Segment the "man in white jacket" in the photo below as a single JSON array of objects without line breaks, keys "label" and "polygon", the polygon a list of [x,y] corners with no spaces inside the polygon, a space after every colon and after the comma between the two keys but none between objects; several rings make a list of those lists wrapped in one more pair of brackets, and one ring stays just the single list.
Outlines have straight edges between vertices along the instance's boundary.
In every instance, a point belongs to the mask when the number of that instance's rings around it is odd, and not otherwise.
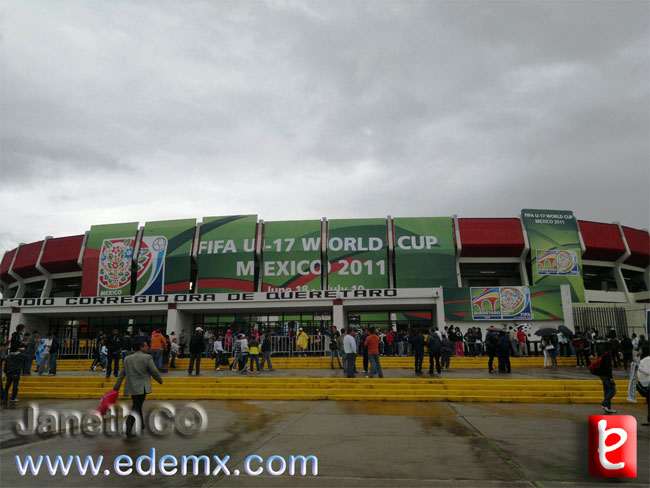
[{"label": "man in white jacket", "polygon": [[650,355],[648,347],[646,347],[641,350],[641,358],[638,369],[637,378],[638,383],[637,388],[640,393],[645,390],[645,396],[648,407],[648,413],[646,421],[641,424],[643,426],[650,426]]}]

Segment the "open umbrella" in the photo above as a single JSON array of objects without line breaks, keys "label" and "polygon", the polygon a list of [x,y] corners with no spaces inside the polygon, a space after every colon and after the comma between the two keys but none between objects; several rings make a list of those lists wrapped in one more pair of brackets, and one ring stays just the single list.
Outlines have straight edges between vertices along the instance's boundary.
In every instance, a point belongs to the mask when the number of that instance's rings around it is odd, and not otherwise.
[{"label": "open umbrella", "polygon": [[559,325],[558,328],[559,331],[565,336],[570,339],[575,335],[573,331],[572,331],[567,327],[563,325]]},{"label": "open umbrella", "polygon": [[540,336],[550,335],[557,334],[558,330],[553,328],[547,327],[549,328],[544,328],[540,329],[535,332],[535,335]]}]

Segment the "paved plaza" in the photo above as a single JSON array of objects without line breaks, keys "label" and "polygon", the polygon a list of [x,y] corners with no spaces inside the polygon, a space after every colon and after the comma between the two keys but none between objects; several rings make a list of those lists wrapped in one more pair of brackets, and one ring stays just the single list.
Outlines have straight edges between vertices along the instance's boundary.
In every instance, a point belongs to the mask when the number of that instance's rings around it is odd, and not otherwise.
[{"label": "paved plaza", "polygon": [[[538,404],[329,401],[200,401],[208,414],[208,430],[195,437],[187,438],[176,435],[155,437],[148,433],[133,441],[112,437],[57,436],[49,439],[15,436],[12,427],[22,415],[21,403],[2,411],[1,422],[0,461],[1,485],[6,488],[23,487],[124,487],[143,486],[174,487],[265,486],[278,487],[491,486],[581,486],[611,483],[589,477],[587,466],[587,415],[602,413],[597,405]],[[159,459],[164,454],[230,457],[227,465],[232,474],[237,468],[241,475],[193,476],[133,475],[121,477],[115,474],[81,477],[74,468],[68,476],[46,474],[19,476],[14,456],[39,455],[103,455],[107,464],[123,453],[135,458],[149,454],[153,446]],[[318,458],[318,476],[261,475],[248,477],[244,470],[244,460],[253,453],[266,460],[271,456],[312,455]],[[645,414],[645,405],[616,405],[620,413],[634,415],[638,421],[638,479],[616,482],[617,486],[648,486],[650,479],[648,464],[649,450],[648,428],[639,426]],[[97,405],[97,400],[38,401],[41,409],[92,411]],[[158,402],[147,401],[145,411]],[[172,401],[178,408],[188,401]]]}]

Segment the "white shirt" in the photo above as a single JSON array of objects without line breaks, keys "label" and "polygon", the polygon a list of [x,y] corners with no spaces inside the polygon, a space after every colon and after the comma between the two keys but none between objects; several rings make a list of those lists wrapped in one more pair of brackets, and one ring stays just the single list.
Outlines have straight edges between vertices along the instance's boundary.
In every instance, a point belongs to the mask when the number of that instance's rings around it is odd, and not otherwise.
[{"label": "white shirt", "polygon": [[46,339],[44,343],[44,346],[43,353],[48,353],[51,347],[53,340],[51,339]]},{"label": "white shirt", "polygon": [[344,352],[345,354],[349,354],[351,353],[356,354],[357,352],[357,344],[355,338],[351,334],[347,334],[344,338],[343,343],[344,341]]},{"label": "white shirt", "polygon": [[215,353],[224,352],[223,346],[222,345],[222,341],[218,341],[217,339],[214,344],[214,349]]},{"label": "white shirt", "polygon": [[642,385],[646,387],[650,385],[650,356],[646,357],[640,361],[638,371],[638,377],[637,375],[638,380]]}]

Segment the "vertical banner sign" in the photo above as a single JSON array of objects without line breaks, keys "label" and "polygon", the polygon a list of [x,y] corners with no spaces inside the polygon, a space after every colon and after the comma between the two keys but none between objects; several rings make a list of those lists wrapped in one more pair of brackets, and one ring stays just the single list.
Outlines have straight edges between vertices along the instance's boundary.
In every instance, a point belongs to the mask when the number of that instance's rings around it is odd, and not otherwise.
[{"label": "vertical banner sign", "polygon": [[261,273],[263,284],[263,291],[276,291],[280,289],[301,290],[321,290],[321,221],[317,220],[298,221],[266,222],[264,226],[264,237],[262,249],[263,262]]},{"label": "vertical banner sign", "polygon": [[138,222],[117,224],[97,225],[92,226],[87,241],[86,248],[84,252],[81,296],[121,296],[130,294],[131,278],[131,269],[138,224]]},{"label": "vertical banner sign", "polygon": [[457,285],[456,270],[456,256],[453,233],[453,223],[452,218],[443,217],[439,218],[394,218],[396,281],[397,288],[422,288]]},{"label": "vertical banner sign", "polygon": [[328,289],[353,289],[384,288],[388,287],[387,256],[387,228],[385,219],[344,219],[329,221],[328,242]]},{"label": "vertical banner sign", "polygon": [[255,239],[257,219],[257,215],[240,215],[238,216],[212,217],[205,217],[202,224],[198,257],[198,293],[225,293],[254,292],[255,254]]},{"label": "vertical banner sign", "polygon": [[522,219],[527,233],[531,251],[531,265],[534,284],[545,285],[554,285],[569,284],[571,288],[572,300],[580,302],[585,302],[584,282],[581,274],[582,258],[578,225],[572,211],[554,210],[522,209]]},{"label": "vertical banner sign", "polygon": [[146,222],[137,257],[137,270],[136,295],[156,295],[166,293],[189,293],[191,281],[191,253],[196,223],[196,219]]}]

